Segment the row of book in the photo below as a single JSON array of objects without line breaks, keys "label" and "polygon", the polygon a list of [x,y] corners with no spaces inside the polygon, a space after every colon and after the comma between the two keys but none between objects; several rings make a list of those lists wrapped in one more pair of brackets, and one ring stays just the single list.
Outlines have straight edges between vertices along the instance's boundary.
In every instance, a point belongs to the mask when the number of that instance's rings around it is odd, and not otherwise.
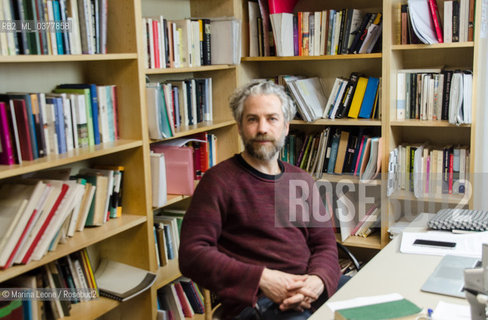
[{"label": "row of book", "polygon": [[71,150],[117,140],[119,134],[117,116],[117,91],[115,85],[73,84],[59,85],[52,93],[14,93],[0,94],[0,139],[1,145],[0,164],[9,165],[37,159],[52,154],[62,154]]},{"label": "row of book", "polygon": [[179,246],[181,225],[185,212],[184,210],[165,209],[162,211],[155,215],[154,216],[154,228],[153,228],[155,239],[155,246],[158,263],[160,267],[166,266],[169,260],[177,259]]},{"label": "row of book", "polygon": [[361,180],[367,180],[374,179],[379,175],[381,168],[381,157],[383,145],[383,139],[369,134],[362,130],[354,131],[355,130],[337,129],[335,131],[330,127],[328,127],[318,134],[304,135],[290,134],[285,142],[285,146],[281,153],[281,159],[297,166],[309,172],[317,179],[321,179],[324,173],[333,174],[348,174],[359,176]]},{"label": "row of book", "polygon": [[408,4],[401,4],[400,15],[401,29],[400,44],[423,43],[447,43],[473,41],[474,35],[475,0],[457,0],[441,1],[441,6],[439,10],[437,0],[430,0],[426,1],[408,1]]},{"label": "row of book", "polygon": [[[150,288],[156,279],[156,275],[145,270],[100,256],[92,247],[88,247],[79,251],[63,257],[31,272],[4,282],[2,286],[8,290],[20,290],[16,294],[24,297],[15,307],[20,316],[11,319],[30,319],[34,320],[51,319],[61,319],[71,315],[72,304],[94,300],[101,296],[120,301],[125,301]],[[122,284],[119,279],[124,279]],[[39,297],[50,297],[44,299]]]},{"label": "row of book", "polygon": [[168,138],[174,136],[176,129],[183,126],[193,125],[205,121],[212,121],[213,117],[212,78],[191,78],[193,79],[165,81],[164,83],[156,82],[146,83],[146,94],[148,113],[148,119],[149,135],[151,139],[159,139]]},{"label": "row of book", "polygon": [[39,55],[88,54],[103,54],[107,52],[107,22],[108,0],[35,0],[31,1],[3,1],[0,19],[5,23],[1,26],[9,29],[0,31],[0,48],[2,56],[26,54]]},{"label": "row of book", "polygon": [[471,71],[467,70],[461,71],[443,70],[435,68],[433,69],[407,69],[399,70],[397,74],[397,120],[413,119],[428,120],[446,120],[452,124],[470,124],[472,121],[472,114],[473,76]]},{"label": "row of book", "polygon": [[143,38],[145,42],[146,53],[145,64],[146,68],[173,68],[196,67],[214,64],[238,64],[240,60],[240,22],[232,18],[219,18],[211,19],[189,18],[178,20],[168,20],[162,16],[142,18],[143,32]]},{"label": "row of book", "polygon": [[122,189],[124,168],[117,166],[108,166],[95,169],[82,167],[76,175],[72,176],[70,168],[36,172],[24,178],[5,183],[0,187],[1,191],[0,203],[3,209],[1,215],[4,220],[0,243],[0,268],[5,269],[15,264],[26,264],[33,260],[39,260],[49,251],[54,251],[59,243],[64,243],[77,232],[83,231],[85,226],[101,226],[110,219],[119,217],[122,213]]},{"label": "row of book", "polygon": [[426,144],[401,144],[391,152],[389,157],[388,188],[387,194],[390,195],[400,190],[412,191],[417,198],[422,198],[426,196],[440,196],[444,194],[465,194],[469,185],[469,162],[470,155],[469,148],[464,146],[453,146],[451,145],[439,147]]},{"label": "row of book", "polygon": [[193,318],[197,314],[204,314],[205,310],[204,305],[204,300],[201,289],[192,281],[190,279],[182,277],[176,281],[162,288],[157,291],[158,313],[158,319],[166,319],[183,320],[186,318]]},{"label": "row of book", "polygon": [[[300,12],[296,14],[286,13],[275,13],[269,14],[265,3],[248,0],[249,13],[250,57],[275,55],[278,56],[312,56],[363,53],[371,53],[376,48],[380,49],[382,26],[382,13],[367,13],[362,10],[349,8],[340,10],[333,9],[311,12]],[[272,29],[272,41],[268,41],[267,30]],[[269,42],[274,44],[274,48],[270,48]]]},{"label": "row of book", "polygon": [[[65,317],[70,316],[72,305],[81,302],[93,300],[99,298],[99,293],[96,279],[94,274],[95,270],[86,249],[71,254],[49,263],[38,269],[30,273],[15,278],[1,284],[5,288],[17,289],[27,298],[20,301],[12,311],[15,315],[17,311],[20,316],[11,318],[12,319],[30,319],[34,320],[49,319],[59,319]],[[35,291],[39,290],[51,291],[64,290],[69,289],[68,295],[62,299],[58,298],[46,299],[38,299]],[[59,293],[52,296],[63,296]]]},{"label": "row of book", "polygon": [[356,73],[352,73],[348,79],[342,78],[336,78],[328,96],[321,79],[316,77],[308,78],[297,76],[290,76],[286,75],[278,77],[278,83],[285,85],[296,104],[298,112],[302,119],[309,122],[322,118],[329,119],[343,118],[347,117],[352,118],[370,118],[379,119],[381,114],[380,108],[381,82],[381,78],[369,77]]},{"label": "row of book", "polygon": [[152,191],[153,207],[162,207],[167,201],[167,194],[193,195],[194,186],[194,180],[199,180],[208,169],[217,163],[217,136],[204,132],[179,141],[182,146],[169,145],[166,143],[155,144],[151,145],[151,155]]},{"label": "row of book", "polygon": [[381,216],[381,212],[379,207],[374,203],[362,217],[358,219],[358,222],[351,231],[350,236],[356,236],[367,237],[376,230],[380,228]]}]

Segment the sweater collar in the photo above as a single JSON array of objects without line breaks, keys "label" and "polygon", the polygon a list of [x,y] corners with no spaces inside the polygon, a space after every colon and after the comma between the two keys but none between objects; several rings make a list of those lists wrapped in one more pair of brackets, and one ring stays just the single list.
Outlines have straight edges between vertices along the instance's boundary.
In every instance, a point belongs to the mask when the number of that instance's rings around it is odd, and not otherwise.
[{"label": "sweater collar", "polygon": [[266,174],[257,170],[245,161],[241,154],[236,154],[235,157],[240,164],[254,175],[266,180],[276,180],[280,178],[283,174],[285,170],[285,168],[283,164],[280,160],[278,160],[278,164],[281,171],[281,173],[274,175]]}]

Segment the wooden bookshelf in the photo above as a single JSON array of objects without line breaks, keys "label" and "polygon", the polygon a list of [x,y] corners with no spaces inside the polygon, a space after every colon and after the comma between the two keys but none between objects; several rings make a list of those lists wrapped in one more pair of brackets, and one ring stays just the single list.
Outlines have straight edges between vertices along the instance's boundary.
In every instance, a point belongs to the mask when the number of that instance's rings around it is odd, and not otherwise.
[{"label": "wooden bookshelf", "polygon": [[185,73],[204,72],[222,70],[234,69],[237,67],[233,65],[207,65],[205,66],[196,67],[178,68],[167,68],[149,69],[145,69],[145,73],[149,75],[152,74],[176,74]]},{"label": "wooden bookshelf", "polygon": [[172,282],[176,280],[180,277],[182,276],[178,265],[178,259],[176,258],[177,259],[168,260],[168,264],[166,266],[158,268],[157,277],[155,283],[153,287],[157,289],[161,288]]},{"label": "wooden bookshelf", "polygon": [[75,149],[64,154],[55,154],[51,155],[31,161],[23,161],[23,163],[19,165],[9,165],[11,166],[0,165],[0,179],[2,179],[32,172],[48,169],[54,167],[71,164],[85,160],[108,155],[141,147],[143,142],[139,140],[120,139],[116,141],[87,147],[79,149]]},{"label": "wooden bookshelf", "polygon": [[319,119],[312,122],[308,122],[301,120],[291,120],[290,124],[298,126],[298,125],[307,126],[364,126],[377,127],[381,127],[381,120],[363,119]]},{"label": "wooden bookshelf", "polygon": [[[486,55],[480,51],[481,39],[479,29],[481,18],[481,3],[476,0],[475,17],[474,41],[448,43],[426,44],[399,44],[400,38],[400,15],[396,14],[397,10],[403,2],[399,0],[385,2],[384,13],[385,13],[383,31],[388,30],[388,36],[383,38],[383,54],[385,58],[383,66],[383,83],[388,85],[384,87],[383,102],[387,105],[384,111],[385,118],[383,127],[387,154],[401,144],[409,145],[427,142],[433,146],[458,145],[469,147],[469,166],[468,179],[473,177],[474,161],[478,153],[475,149],[476,140],[482,137],[476,137],[477,111],[482,105],[480,101],[476,101],[476,90],[484,90],[484,85],[478,82],[480,61],[484,60]],[[472,124],[452,125],[445,121],[424,121],[408,119],[403,121],[396,120],[397,74],[398,70],[408,69],[437,68],[442,67],[451,70],[460,69],[464,70],[468,69],[473,71],[472,111]],[[473,202],[469,195],[459,194],[426,195],[419,198],[415,197],[413,193],[405,190],[400,190],[393,193],[384,203],[389,217],[395,217],[395,220],[404,217],[412,218],[424,211],[427,204],[429,208],[459,207],[466,208],[472,208]],[[438,9],[443,10],[443,2]],[[388,155],[384,154],[387,162]]]},{"label": "wooden bookshelf", "polygon": [[390,121],[390,125],[393,126],[403,127],[401,126],[410,127],[435,127],[456,128],[464,128],[469,127],[472,125],[470,124],[465,124],[457,125],[448,123],[448,121],[438,120],[424,120],[409,119],[401,121],[396,120]]},{"label": "wooden bookshelf", "polygon": [[87,55],[89,54],[77,55],[28,55],[6,56],[0,56],[0,63],[29,63],[52,62],[86,62],[95,61],[128,60],[137,60],[138,56],[137,53],[113,53],[111,54],[95,54]]},{"label": "wooden bookshelf", "polygon": [[274,56],[270,57],[244,57],[240,60],[243,62],[262,62],[285,61],[315,61],[319,60],[323,61],[332,60],[332,61],[337,60],[359,60],[366,59],[364,60],[375,59],[382,59],[382,53],[373,53],[371,54],[349,54],[333,55],[311,56],[300,56],[278,57]]},{"label": "wooden bookshelf", "polygon": [[474,46],[474,42],[454,42],[452,43],[443,43],[429,44],[431,45],[425,44],[418,44],[392,45],[391,48],[393,50],[432,50],[441,49],[464,48],[473,48]]},{"label": "wooden bookshelf", "polygon": [[64,319],[96,319],[104,315],[110,311],[114,309],[122,303],[115,300],[103,297],[98,297],[100,298],[90,301],[77,303],[72,305],[72,309],[70,311],[70,316],[61,318]]}]

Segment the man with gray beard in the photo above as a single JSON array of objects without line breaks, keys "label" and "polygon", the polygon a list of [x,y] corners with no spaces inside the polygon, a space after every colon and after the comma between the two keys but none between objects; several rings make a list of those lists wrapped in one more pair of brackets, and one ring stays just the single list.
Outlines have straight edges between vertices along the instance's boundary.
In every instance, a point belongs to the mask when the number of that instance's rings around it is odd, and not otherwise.
[{"label": "man with gray beard", "polygon": [[[330,221],[314,223],[311,212],[301,212],[302,219],[298,221],[285,221],[293,207],[289,191],[298,179],[312,190],[315,182],[308,173],[292,165],[278,160],[289,130],[289,122],[295,115],[295,107],[283,88],[271,82],[261,81],[250,83],[236,91],[231,98],[230,104],[245,150],[231,158],[220,163],[206,172],[196,189],[182,225],[179,255],[179,265],[182,273],[218,295],[222,303],[224,318],[244,320],[253,319],[307,319],[315,309],[336,291],[340,275],[335,237]],[[321,217],[326,215],[322,201],[312,201],[313,192],[304,193],[306,208],[317,211]]]}]

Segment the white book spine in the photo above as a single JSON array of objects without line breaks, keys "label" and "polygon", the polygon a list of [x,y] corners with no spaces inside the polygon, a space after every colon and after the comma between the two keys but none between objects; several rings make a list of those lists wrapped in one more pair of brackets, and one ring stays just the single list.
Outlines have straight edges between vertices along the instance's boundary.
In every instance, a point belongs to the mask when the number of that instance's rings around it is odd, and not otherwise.
[{"label": "white book spine", "polygon": [[401,121],[405,120],[406,94],[406,74],[403,72],[398,72],[397,77],[397,108],[396,119],[400,121]]}]

